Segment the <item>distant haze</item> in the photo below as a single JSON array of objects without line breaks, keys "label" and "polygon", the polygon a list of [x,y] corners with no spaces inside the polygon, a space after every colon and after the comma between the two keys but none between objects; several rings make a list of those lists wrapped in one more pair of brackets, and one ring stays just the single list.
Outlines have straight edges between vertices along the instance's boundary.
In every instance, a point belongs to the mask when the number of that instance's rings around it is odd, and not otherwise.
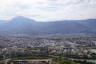
[{"label": "distant haze", "polygon": [[11,35],[17,34],[32,35],[38,35],[53,34],[96,34],[96,19],[81,20],[72,20],[64,21],[66,20],[62,21],[64,20],[60,21],[48,22],[37,22],[34,20],[32,20],[28,18],[21,16],[19,16],[14,18],[8,22],[0,22],[0,34],[13,34]]},{"label": "distant haze", "polygon": [[33,19],[37,21],[47,21],[62,20],[75,20],[80,19],[78,20],[83,19],[96,19],[96,0],[0,0],[0,20],[7,20],[11,19],[16,16],[23,16]]}]

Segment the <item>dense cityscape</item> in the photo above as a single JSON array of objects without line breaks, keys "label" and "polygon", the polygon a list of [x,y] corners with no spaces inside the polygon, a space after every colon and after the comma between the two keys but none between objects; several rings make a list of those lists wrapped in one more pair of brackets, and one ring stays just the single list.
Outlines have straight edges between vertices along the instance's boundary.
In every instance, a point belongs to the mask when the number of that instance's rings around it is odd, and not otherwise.
[{"label": "dense cityscape", "polygon": [[[23,35],[21,36],[22,35],[7,36],[7,37],[2,35],[1,37],[0,35],[0,64],[5,64],[3,63],[10,64],[45,64],[49,63],[54,64],[59,64],[57,63],[62,64],[66,63],[69,64],[95,64],[96,62],[95,63],[96,57],[96,38],[95,34],[91,35],[80,34],[78,35],[53,35],[37,36],[32,36],[34,37],[30,36]],[[62,59],[62,61],[60,60],[59,62],[59,59]],[[62,63],[59,63],[60,62]]]}]

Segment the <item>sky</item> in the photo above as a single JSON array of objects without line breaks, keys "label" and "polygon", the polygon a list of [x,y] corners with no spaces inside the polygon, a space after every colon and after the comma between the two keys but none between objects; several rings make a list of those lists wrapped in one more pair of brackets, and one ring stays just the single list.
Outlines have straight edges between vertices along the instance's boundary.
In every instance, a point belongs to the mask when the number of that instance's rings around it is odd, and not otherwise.
[{"label": "sky", "polygon": [[14,17],[19,16],[23,16],[33,19],[37,21],[47,21],[62,20],[70,20],[85,19],[96,19],[96,0],[0,0],[0,20],[5,20],[12,19]]}]

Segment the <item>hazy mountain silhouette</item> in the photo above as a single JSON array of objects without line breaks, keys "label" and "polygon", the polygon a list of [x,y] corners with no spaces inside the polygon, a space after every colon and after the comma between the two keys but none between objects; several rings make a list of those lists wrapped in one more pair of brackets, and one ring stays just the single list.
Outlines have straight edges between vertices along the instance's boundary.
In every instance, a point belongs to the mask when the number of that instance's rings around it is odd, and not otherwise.
[{"label": "hazy mountain silhouette", "polygon": [[37,22],[34,20],[29,19],[21,16],[19,16],[14,18],[8,22],[5,23],[1,22],[0,23],[0,32],[4,32],[12,34],[14,33],[25,34],[30,34],[34,35],[43,34],[73,34],[88,33],[96,33],[96,28],[95,30],[96,24],[96,19],[82,20],[70,20],[66,21],[68,20],[64,21],[60,21],[48,22]]}]

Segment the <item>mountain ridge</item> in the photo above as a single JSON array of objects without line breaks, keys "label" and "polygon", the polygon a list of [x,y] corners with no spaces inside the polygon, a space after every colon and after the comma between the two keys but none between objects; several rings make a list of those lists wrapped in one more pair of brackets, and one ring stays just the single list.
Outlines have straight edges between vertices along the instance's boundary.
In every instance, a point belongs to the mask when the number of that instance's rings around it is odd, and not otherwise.
[{"label": "mountain ridge", "polygon": [[26,17],[19,16],[14,18],[13,19],[6,23],[1,24],[0,29],[1,29],[0,32],[6,32],[12,34],[10,33],[18,34],[16,33],[23,34],[35,35],[50,34],[78,34],[83,33],[87,34],[88,33],[93,33],[91,34],[96,33],[96,28],[95,30],[96,24],[96,19],[92,19],[82,20],[64,20],[60,21],[48,22],[37,22],[37,21],[26,18]]}]

